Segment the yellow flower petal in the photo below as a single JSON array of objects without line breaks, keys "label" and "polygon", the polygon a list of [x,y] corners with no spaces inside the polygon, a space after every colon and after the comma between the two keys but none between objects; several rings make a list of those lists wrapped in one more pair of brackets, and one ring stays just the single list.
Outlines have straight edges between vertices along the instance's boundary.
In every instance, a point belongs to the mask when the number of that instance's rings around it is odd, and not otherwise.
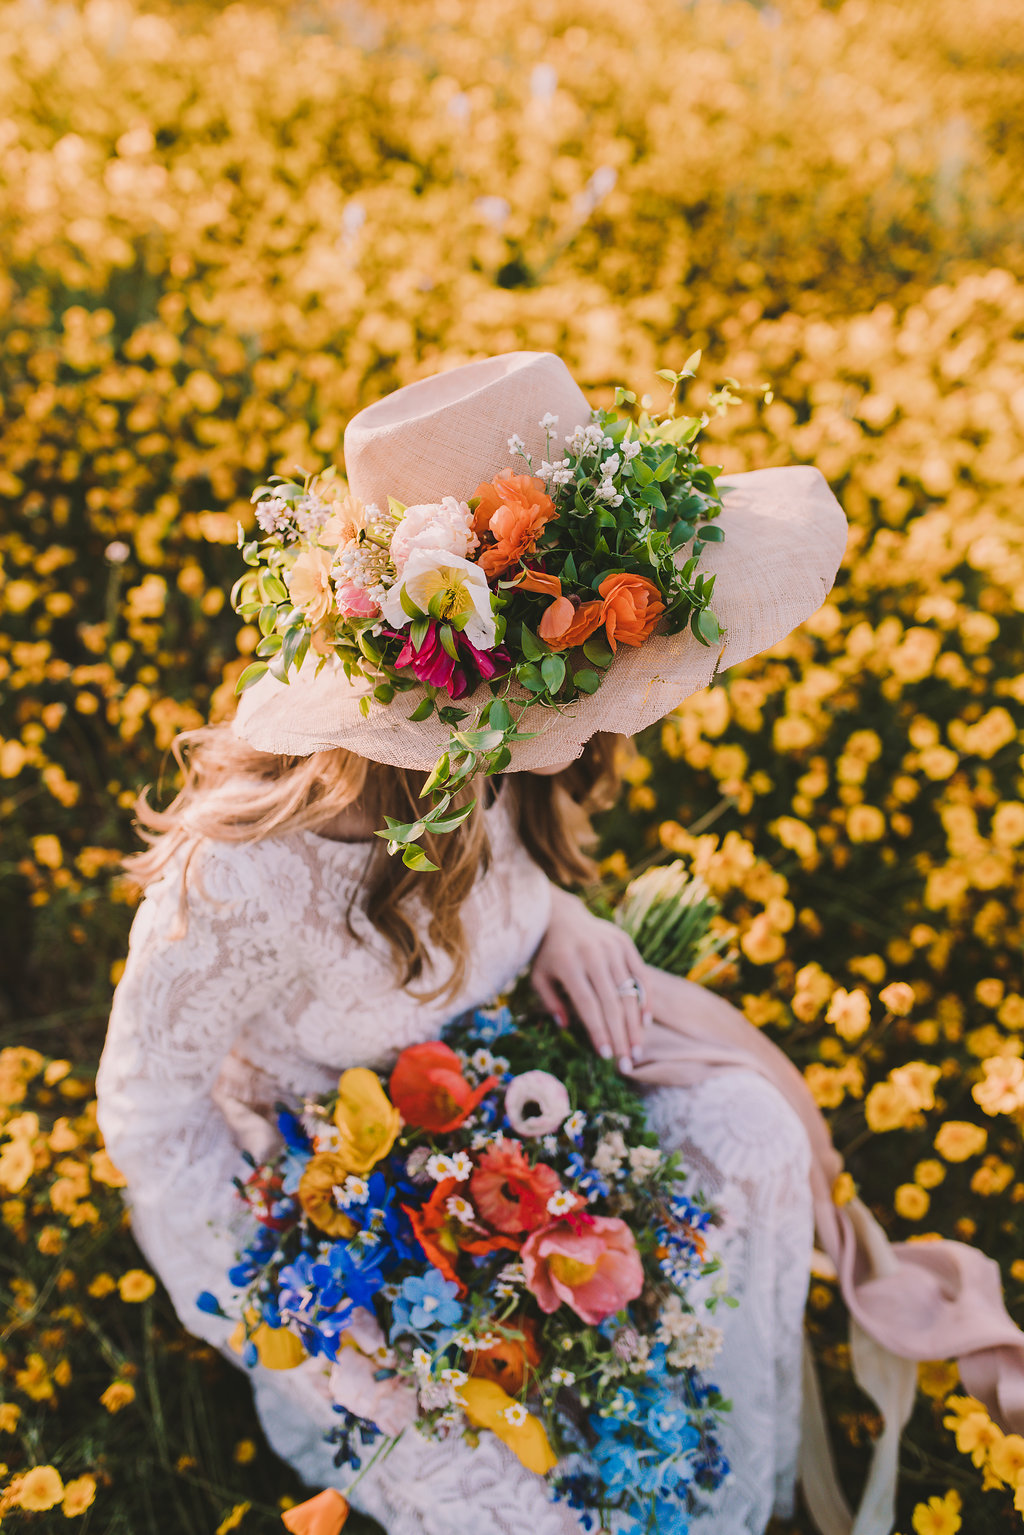
[{"label": "yellow flower petal", "polygon": [[461,1386],[458,1395],[469,1419],[476,1426],[489,1429],[512,1451],[526,1468],[543,1477],[557,1462],[541,1420],[528,1413],[523,1423],[512,1423],[506,1416],[506,1409],[514,1405],[514,1399],[494,1382],[473,1378]]}]

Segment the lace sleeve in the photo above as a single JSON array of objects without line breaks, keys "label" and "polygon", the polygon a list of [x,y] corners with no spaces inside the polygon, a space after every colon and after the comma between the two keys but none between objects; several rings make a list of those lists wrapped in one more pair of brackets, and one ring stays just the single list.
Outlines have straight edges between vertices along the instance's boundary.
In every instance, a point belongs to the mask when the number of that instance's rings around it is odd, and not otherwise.
[{"label": "lace sleeve", "polygon": [[259,845],[240,847],[210,843],[195,856],[182,911],[180,870],[170,872],[147,892],[133,925],[125,971],[117,988],[97,1081],[99,1123],[111,1156],[125,1177],[134,1233],[148,1259],[159,1272],[185,1325],[220,1346],[226,1337],[226,1323],[197,1311],[194,1299],[203,1288],[222,1295],[227,1291],[225,1272],[236,1254],[232,1222],[241,1210],[231,1179],[248,1171],[237,1144],[211,1094],[223,1061],[256,1007],[264,1012],[282,989],[281,934],[267,903],[273,897],[259,874]]}]

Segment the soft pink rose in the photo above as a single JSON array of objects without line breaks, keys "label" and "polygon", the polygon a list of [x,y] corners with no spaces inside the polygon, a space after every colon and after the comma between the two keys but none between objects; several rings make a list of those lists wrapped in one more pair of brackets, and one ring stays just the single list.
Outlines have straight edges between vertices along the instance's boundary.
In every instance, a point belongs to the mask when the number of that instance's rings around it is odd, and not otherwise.
[{"label": "soft pink rose", "polygon": [[416,505],[407,508],[391,539],[390,554],[398,576],[402,575],[406,562],[414,549],[424,549],[454,555],[464,559],[480,545],[473,529],[473,516],[466,504],[448,495],[441,503]]},{"label": "soft pink rose", "polygon": [[369,596],[364,589],[351,580],[344,580],[336,583],[336,596],[339,613],[342,618],[357,617],[376,617],[379,612],[378,606]]},{"label": "soft pink rose", "polygon": [[417,1399],[415,1389],[396,1375],[377,1381],[386,1352],[385,1338],[375,1318],[362,1307],[354,1312],[336,1361],[331,1370],[329,1388],[334,1401],[356,1415],[373,1422],[388,1436],[397,1436],[414,1421],[417,1415]]},{"label": "soft pink rose", "polygon": [[537,1230],[528,1237],[521,1252],[527,1283],[542,1310],[551,1314],[564,1302],[585,1322],[595,1326],[641,1294],[644,1286],[643,1267],[629,1228],[621,1219],[597,1216],[576,1225],[560,1221]]}]

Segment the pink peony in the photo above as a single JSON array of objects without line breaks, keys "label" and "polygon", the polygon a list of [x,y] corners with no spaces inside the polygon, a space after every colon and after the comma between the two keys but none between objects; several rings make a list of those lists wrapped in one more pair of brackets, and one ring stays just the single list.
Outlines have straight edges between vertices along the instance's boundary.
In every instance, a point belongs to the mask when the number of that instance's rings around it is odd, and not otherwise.
[{"label": "pink peony", "polygon": [[400,577],[413,550],[421,549],[458,556],[464,559],[480,545],[473,529],[473,515],[466,504],[448,495],[441,503],[408,506],[391,539],[390,552],[396,573]]},{"label": "pink peony", "polygon": [[576,1230],[567,1222],[556,1222],[531,1233],[520,1252],[528,1286],[543,1311],[551,1314],[564,1302],[585,1322],[595,1326],[641,1294],[644,1286],[644,1273],[631,1231],[622,1219],[593,1216]]},{"label": "pink peony", "polygon": [[378,1381],[386,1351],[384,1336],[374,1316],[363,1308],[357,1308],[343,1337],[343,1344],[330,1374],[330,1392],[334,1401],[357,1416],[373,1422],[388,1436],[397,1436],[415,1420],[418,1411],[416,1391],[406,1382],[394,1374]]}]

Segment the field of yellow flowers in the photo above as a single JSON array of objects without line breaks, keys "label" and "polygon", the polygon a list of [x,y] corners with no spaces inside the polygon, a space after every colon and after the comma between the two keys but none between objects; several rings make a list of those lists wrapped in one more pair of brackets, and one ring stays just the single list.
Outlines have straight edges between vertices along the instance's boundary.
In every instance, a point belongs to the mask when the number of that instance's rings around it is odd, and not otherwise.
[{"label": "field of yellow flowers", "polygon": [[[704,376],[748,387],[710,434],[727,469],[812,461],[825,472],[852,519],[850,550],[833,598],[801,631],[641,738],[627,763],[628,794],[604,826],[609,875],[652,853],[687,856],[710,881],[741,936],[732,995],[797,1060],[848,1158],[849,1176],[895,1236],[957,1235],[1001,1259],[1011,1311],[1024,1322],[1024,756],[1024,18],[1016,1],[949,0],[491,0],[191,4],[117,0],[0,0],[0,798],[3,952],[0,998],[0,1520],[10,1529],[201,1535],[270,1532],[298,1484],[265,1450],[241,1377],[178,1329],[121,1219],[117,1174],[97,1137],[91,1079],[133,908],[117,862],[132,842],[131,805],[178,730],[231,710],[234,682],[259,636],[237,626],[226,601],[250,487],[268,472],[337,458],[347,417],[384,390],[471,357],[521,346],[558,351],[597,401],[704,347]],[[938,1360],[926,1366],[904,1453],[901,1535],[979,1535],[1022,1527],[1024,1439],[1002,1434]],[[878,1424],[851,1383],[840,1304],[826,1276],[813,1282],[809,1318],[851,1492]]]}]

